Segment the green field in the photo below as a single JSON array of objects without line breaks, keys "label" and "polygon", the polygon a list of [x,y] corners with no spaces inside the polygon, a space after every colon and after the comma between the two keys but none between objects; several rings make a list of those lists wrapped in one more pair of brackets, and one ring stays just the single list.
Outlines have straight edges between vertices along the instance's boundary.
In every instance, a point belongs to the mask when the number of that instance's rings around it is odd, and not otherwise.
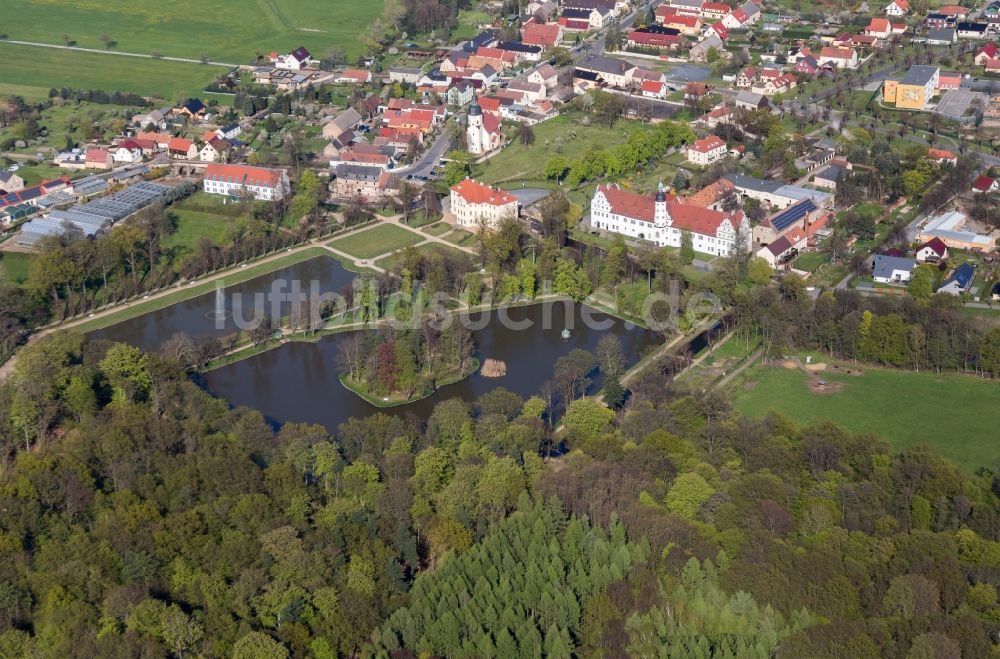
[{"label": "green field", "polygon": [[11,252],[0,253],[0,280],[10,282],[16,284],[23,284],[27,279],[30,266],[34,256],[30,254]]},{"label": "green field", "polygon": [[116,42],[115,50],[148,54],[156,50],[164,55],[197,59],[204,52],[217,61],[241,64],[251,61],[257,53],[286,52],[301,45],[320,58],[330,46],[336,46],[352,59],[362,54],[364,30],[382,13],[383,1],[325,0],[216,0],[212,2],[181,0],[165,3],[148,0],[32,0],[16,4],[17,11],[5,11],[3,29],[9,39],[64,44],[63,34],[81,47],[105,49],[101,36],[106,35]]},{"label": "green field", "polygon": [[79,52],[13,44],[0,41],[0,79],[6,85],[16,85],[18,89],[34,88],[37,97],[48,97],[48,90],[53,87],[62,87],[132,92],[173,102],[183,97],[196,95],[219,74],[226,72],[225,68],[214,65],[194,64],[93,53]]},{"label": "green field", "polygon": [[633,121],[618,121],[611,130],[593,121],[589,126],[583,125],[584,115],[570,112],[534,126],[535,142],[525,149],[516,139],[499,154],[474,167],[474,177],[484,182],[492,184],[512,181],[544,179],[544,167],[549,157],[560,153],[571,161],[581,157],[593,147],[611,147],[624,142],[632,132],[649,129],[644,123]]},{"label": "green field", "polygon": [[361,259],[369,259],[375,256],[388,253],[420,242],[424,239],[420,235],[399,226],[388,224],[383,224],[372,229],[361,231],[345,237],[334,240],[328,243],[332,247]]},{"label": "green field", "polygon": [[464,247],[469,247],[475,245],[477,242],[476,234],[463,229],[456,229],[442,238],[451,243]]},{"label": "green field", "polygon": [[207,237],[217,246],[225,241],[227,230],[236,220],[238,211],[235,206],[224,206],[221,197],[210,195],[202,191],[197,191],[191,196],[169,207],[168,213],[175,222],[174,232],[163,240],[164,249],[172,250],[177,254],[194,252],[203,237]]},{"label": "green field", "polygon": [[[473,258],[470,255],[455,248],[449,247],[439,243],[428,243],[415,248],[419,252],[425,256],[429,256],[433,254],[449,254],[453,256],[457,256],[464,257],[470,260]],[[401,258],[402,254],[397,253],[382,258],[376,261],[375,265],[387,270],[393,270]]]},{"label": "green field", "polygon": [[888,440],[896,450],[915,445],[929,445],[938,449],[942,455],[971,470],[993,465],[1000,456],[1000,446],[997,442],[997,430],[1000,426],[1000,383],[959,375],[938,376],[934,374],[864,368],[861,376],[826,371],[819,376],[841,390],[820,394],[813,393],[807,385],[807,375],[801,370],[756,364],[733,383],[731,392],[736,409],[751,416],[761,416],[770,410],[780,411],[801,424],[828,418],[854,432],[873,432]]}]

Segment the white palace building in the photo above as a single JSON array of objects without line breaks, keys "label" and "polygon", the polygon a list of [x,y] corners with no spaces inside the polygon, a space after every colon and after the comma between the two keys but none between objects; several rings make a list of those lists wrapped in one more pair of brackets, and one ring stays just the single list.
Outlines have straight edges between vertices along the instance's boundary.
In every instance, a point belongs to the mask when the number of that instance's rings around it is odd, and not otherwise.
[{"label": "white palace building", "polygon": [[689,231],[695,251],[708,254],[726,256],[734,251],[740,240],[745,250],[750,248],[751,232],[750,222],[741,211],[727,213],[680,202],[675,196],[667,194],[661,183],[655,197],[623,190],[617,184],[599,185],[591,203],[591,223],[592,227],[652,242],[659,246],[681,247],[682,232]]}]

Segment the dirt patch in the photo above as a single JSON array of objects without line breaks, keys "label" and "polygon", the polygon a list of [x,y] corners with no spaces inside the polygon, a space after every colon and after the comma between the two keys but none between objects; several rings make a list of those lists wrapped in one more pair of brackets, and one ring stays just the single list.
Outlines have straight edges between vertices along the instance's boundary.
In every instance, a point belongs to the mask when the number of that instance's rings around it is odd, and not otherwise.
[{"label": "dirt patch", "polygon": [[833,382],[815,377],[810,377],[807,384],[811,392],[818,395],[828,395],[840,392],[844,387],[843,383]]},{"label": "dirt patch", "polygon": [[801,367],[798,363],[792,360],[785,360],[781,362],[781,367],[788,369],[795,369]]},{"label": "dirt patch", "polygon": [[811,364],[807,364],[803,367],[808,371],[814,372],[823,371],[827,369],[827,363],[815,363]]}]

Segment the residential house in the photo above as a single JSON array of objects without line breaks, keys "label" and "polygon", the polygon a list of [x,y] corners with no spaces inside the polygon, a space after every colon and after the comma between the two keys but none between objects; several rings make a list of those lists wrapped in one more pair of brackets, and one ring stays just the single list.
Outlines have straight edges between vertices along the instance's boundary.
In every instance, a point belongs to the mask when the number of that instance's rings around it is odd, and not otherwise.
[{"label": "residential house", "polygon": [[192,140],[184,138],[171,138],[168,143],[167,148],[168,155],[172,158],[183,160],[195,160],[198,156],[198,149],[196,145]]},{"label": "residential house", "polygon": [[611,86],[622,88],[626,88],[631,81],[631,74],[635,67],[624,61],[609,58],[599,55],[592,54],[577,64],[574,74],[581,71],[594,73],[598,78]]},{"label": "residential house", "polygon": [[523,62],[536,62],[540,61],[543,50],[541,46],[526,44],[519,41],[509,41],[505,42],[500,42],[497,46],[498,49],[514,54],[514,64],[515,66]]},{"label": "residential house", "polygon": [[1000,73],[1000,57],[995,59],[991,59],[986,61],[984,66],[985,68],[985,73],[989,73],[996,74]]},{"label": "residential house", "polygon": [[959,296],[969,291],[975,278],[975,271],[971,264],[967,263],[963,263],[955,269],[952,273],[941,285],[937,290],[937,293]]},{"label": "residential house", "polygon": [[929,30],[925,42],[930,45],[949,45],[954,44],[957,40],[957,34],[954,28],[946,27],[948,28],[936,28]]},{"label": "residential house", "polygon": [[563,27],[558,23],[541,23],[534,21],[529,21],[521,28],[522,43],[538,46],[544,49],[552,48],[563,41]]},{"label": "residential house", "polygon": [[706,166],[726,157],[728,149],[725,141],[715,135],[711,135],[705,138],[695,140],[692,144],[687,147],[687,160],[692,163],[701,166]]},{"label": "residential house", "polygon": [[717,125],[732,122],[734,117],[734,113],[732,109],[729,105],[724,104],[714,108],[700,117],[698,122],[703,124],[709,128],[715,128]]},{"label": "residential house", "polygon": [[191,98],[178,109],[175,114],[185,117],[189,121],[199,121],[205,117],[207,113],[207,108],[200,99]]},{"label": "residential house", "polygon": [[934,263],[946,259],[948,255],[948,248],[945,242],[939,238],[935,237],[919,246],[916,251],[915,257],[918,262],[924,263],[929,262]]},{"label": "residential house", "polygon": [[334,75],[334,82],[338,84],[366,84],[372,81],[372,74],[370,70],[364,69],[346,69]]},{"label": "residential house", "polygon": [[720,55],[725,55],[724,44],[721,38],[715,34],[711,34],[702,40],[689,49],[689,59],[694,62],[706,62],[709,57],[709,53],[714,50],[714,52]]},{"label": "residential house", "polygon": [[811,199],[805,198],[778,212],[773,214],[764,220],[757,226],[753,228],[752,237],[754,242],[764,245],[774,242],[787,234],[794,231],[808,238],[814,235],[817,231],[826,226],[829,220],[829,212],[825,209],[821,208]]},{"label": "residential house", "polygon": [[987,43],[978,50],[974,58],[974,63],[978,66],[984,66],[988,60],[997,59],[1000,54],[995,44],[991,43]]},{"label": "residential house", "polygon": [[956,22],[957,22],[954,16],[944,14],[937,12],[932,12],[925,15],[924,23],[928,30],[938,30],[946,28],[953,28]]},{"label": "residential house", "polygon": [[514,79],[507,85],[507,90],[521,93],[524,100],[527,104],[531,104],[546,99],[547,89],[541,84],[521,79]]},{"label": "residential house", "polygon": [[752,110],[765,109],[769,107],[769,103],[766,97],[758,93],[747,91],[741,91],[737,93],[734,102],[736,107]]},{"label": "residential house", "polygon": [[962,80],[962,74],[954,71],[940,71],[939,76],[937,91],[956,90],[960,89]]},{"label": "residential house", "polygon": [[829,46],[824,46],[820,51],[817,61],[820,65],[830,64],[836,68],[845,69],[855,69],[858,65],[858,59],[857,52],[853,48]]},{"label": "residential house", "polygon": [[392,196],[399,184],[397,177],[381,167],[347,163],[341,163],[336,166],[330,187],[334,195],[343,198],[361,197],[369,201],[385,199]]},{"label": "residential house", "polygon": [[699,15],[706,20],[721,20],[732,10],[726,3],[710,2],[705,2],[700,6]]},{"label": "residential house", "polygon": [[132,139],[125,139],[119,141],[112,150],[112,155],[114,162],[119,163],[132,164],[141,162],[143,158],[142,146]]},{"label": "residential house", "polygon": [[910,281],[911,275],[917,264],[915,259],[877,254],[873,257],[872,276],[876,283],[904,284]]},{"label": "residential house", "polygon": [[354,107],[350,107],[340,113],[330,121],[324,124],[322,128],[322,136],[327,139],[332,139],[338,137],[347,131],[355,128],[363,119],[360,113]]},{"label": "residential house", "polygon": [[868,26],[864,28],[864,34],[882,39],[885,39],[891,36],[893,32],[891,22],[886,18],[872,17]]},{"label": "residential house", "polygon": [[626,41],[629,48],[638,49],[671,50],[676,49],[683,41],[676,29],[659,27],[654,26],[631,31],[627,34]]},{"label": "residential house", "polygon": [[939,67],[928,65],[913,65],[904,77],[898,80],[890,79],[885,80],[882,87],[882,94],[883,102],[901,109],[924,110],[938,89],[940,73]]},{"label": "residential house", "polygon": [[827,190],[835,190],[839,181],[849,173],[849,168],[838,164],[832,164],[823,168],[816,172],[812,179],[813,185]]},{"label": "residential house", "polygon": [[956,25],[956,33],[958,38],[969,39],[985,39],[988,33],[988,24],[984,22],[979,22],[973,21],[971,22],[958,22]]},{"label": "residential house", "polygon": [[701,17],[677,13],[676,11],[669,11],[664,14],[660,14],[661,6],[658,10],[657,20],[664,28],[676,30],[681,34],[689,36],[695,36],[700,34],[702,27],[702,22]]},{"label": "residential house", "polygon": [[107,170],[112,168],[113,160],[113,156],[109,150],[101,148],[87,148],[85,154],[85,162],[86,168],[91,169]]},{"label": "residential house", "polygon": [[206,141],[199,152],[199,160],[206,162],[224,162],[227,158],[231,148],[230,143],[223,139],[217,136]]},{"label": "residential house", "polygon": [[906,15],[909,11],[909,0],[892,0],[885,8],[886,15],[894,17],[901,17]]},{"label": "residential house", "polygon": [[695,250],[709,254],[725,256],[731,254],[739,247],[749,248],[750,222],[741,211],[723,212],[684,203],[673,195],[668,196],[662,184],[654,196],[644,195],[622,189],[616,184],[603,184],[598,186],[591,204],[591,226],[596,229],[608,231],[652,242],[659,246],[680,247],[685,234],[690,236]]},{"label": "residential house", "polygon": [[492,29],[487,29],[482,31],[463,45],[462,49],[467,53],[475,53],[479,48],[493,46],[498,42],[499,32]]},{"label": "residential house", "polygon": [[558,75],[556,69],[549,64],[544,64],[527,75],[527,81],[541,84],[550,90],[558,85]]},{"label": "residential house", "polygon": [[291,189],[287,171],[283,169],[275,169],[243,165],[212,163],[206,167],[203,185],[205,193],[239,197],[245,195],[264,201],[277,201],[289,194]]},{"label": "residential house", "polygon": [[276,53],[271,53],[270,62],[276,68],[290,70],[299,70],[312,66],[315,62],[310,53],[306,48],[300,46],[286,55],[279,55]]},{"label": "residential house", "polygon": [[775,241],[763,246],[756,252],[756,256],[765,260],[772,269],[777,269],[778,266],[794,257],[806,244],[805,240],[800,238],[797,242],[793,236],[782,236]]},{"label": "residential house", "polygon": [[0,193],[5,195],[10,193],[17,192],[25,188],[25,183],[22,177],[15,172],[7,171],[0,171]]},{"label": "residential house", "polygon": [[955,166],[957,163],[957,155],[948,150],[935,148],[929,148],[928,150],[927,157],[937,163],[942,164],[946,163]]},{"label": "residential house", "polygon": [[450,206],[447,218],[462,227],[477,228],[484,225],[494,229],[504,218],[517,218],[519,210],[518,199],[509,193],[480,183],[470,178],[467,178],[450,188]]},{"label": "residential house", "polygon": [[473,81],[467,80],[456,80],[447,91],[446,98],[448,104],[454,106],[463,107],[471,102],[475,95],[476,88]]},{"label": "residential house", "polygon": [[644,81],[640,88],[641,95],[645,97],[661,100],[665,99],[667,94],[667,88],[665,84],[657,81]]},{"label": "residential house", "polygon": [[397,83],[417,84],[423,75],[422,69],[415,67],[391,67],[388,72],[389,74],[389,82]]},{"label": "residential house", "polygon": [[740,174],[728,174],[724,178],[730,181],[741,198],[748,198],[757,199],[771,208],[778,209],[785,209],[805,199],[811,199],[818,208],[828,209],[833,206],[834,195],[828,193],[778,181],[765,180]]},{"label": "residential house", "polygon": [[989,193],[997,191],[1000,187],[1000,182],[986,175],[980,175],[972,183],[972,189],[978,192],[985,193]]}]

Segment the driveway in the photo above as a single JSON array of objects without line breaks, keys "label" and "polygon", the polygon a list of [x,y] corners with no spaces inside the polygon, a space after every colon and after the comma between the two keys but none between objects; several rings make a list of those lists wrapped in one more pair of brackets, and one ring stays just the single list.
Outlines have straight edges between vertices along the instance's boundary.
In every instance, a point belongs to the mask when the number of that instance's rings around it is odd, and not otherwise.
[{"label": "driveway", "polygon": [[523,207],[531,206],[547,196],[553,191],[548,189],[534,188],[521,188],[508,190],[509,193],[516,197]]}]

